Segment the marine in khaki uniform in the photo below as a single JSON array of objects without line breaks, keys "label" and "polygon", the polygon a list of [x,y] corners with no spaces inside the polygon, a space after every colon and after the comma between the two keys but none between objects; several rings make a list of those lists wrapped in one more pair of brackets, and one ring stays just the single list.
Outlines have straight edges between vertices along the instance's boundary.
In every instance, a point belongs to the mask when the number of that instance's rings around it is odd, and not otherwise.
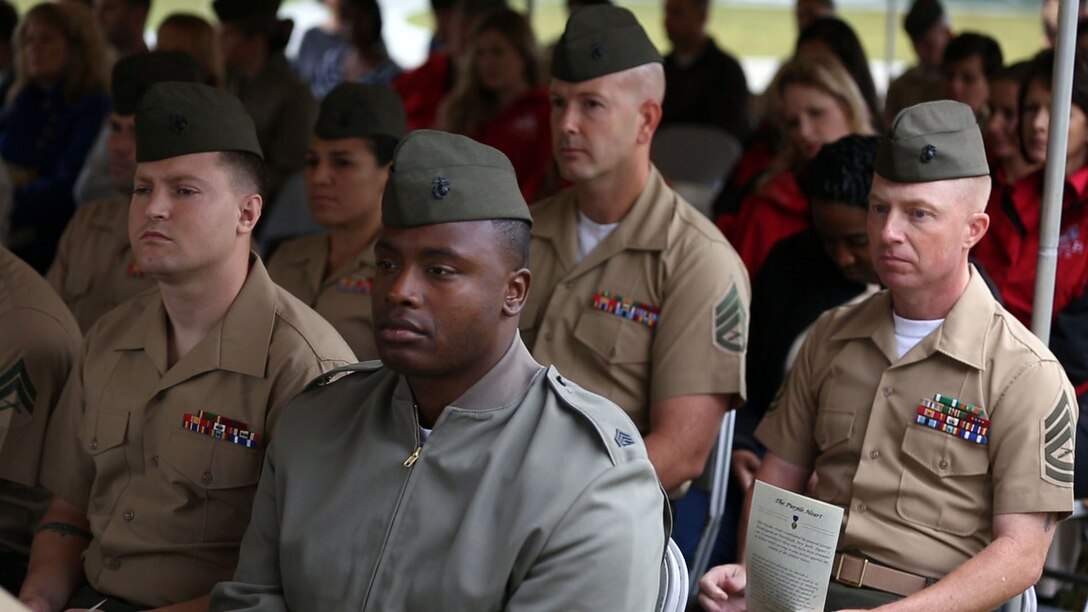
[{"label": "marine in khaki uniform", "polygon": [[724,412],[744,396],[744,365],[750,284],[738,256],[716,228],[668,187],[649,159],[649,145],[661,115],[664,79],[660,56],[631,12],[615,6],[591,6],[574,13],[556,47],[552,67],[552,127],[554,152],[561,174],[574,186],[533,207],[534,224],[530,259],[536,285],[529,298],[520,327],[535,358],[569,373],[579,384],[614,401],[628,413],[646,439],[649,454],[666,489],[673,491],[702,472]]},{"label": "marine in khaki uniform", "polygon": [[113,109],[108,119],[110,134],[107,143],[109,178],[117,194],[78,208],[61,237],[56,256],[46,276],[49,283],[71,310],[81,330],[86,331],[104,314],[121,303],[155,286],[155,282],[136,265],[128,237],[128,210],[136,165],[136,153],[134,117],[139,98],[152,83],[163,81],[198,82],[202,80],[200,68],[195,59],[184,53],[153,52],[133,55],[119,60],[114,66],[111,79]]},{"label": "marine in khaki uniform", "polygon": [[[261,213],[264,169],[253,126],[240,103],[227,93],[201,84],[169,82],[152,85],[142,98],[136,116],[138,166],[128,226],[137,265],[158,280],[158,290],[132,299],[101,318],[87,335],[81,372],[67,388],[48,432],[42,482],[56,495],[33,542],[30,572],[19,597],[37,610],[94,605],[106,594],[110,611],[176,605],[181,609],[205,609],[212,585],[231,575],[248,520],[266,446],[275,435],[282,408],[314,376],[355,359],[331,325],[271,281],[259,260],[249,250],[251,232]],[[85,573],[89,585],[72,594]]]},{"label": "marine in khaki uniform", "polygon": [[360,360],[377,359],[371,315],[371,292],[375,270],[373,245],[381,226],[381,204],[393,151],[406,132],[404,111],[396,94],[390,88],[345,82],[332,90],[322,102],[314,136],[307,151],[305,180],[311,211],[315,220],[330,231],[326,234],[300,237],[283,242],[268,262],[268,273],[275,282],[312,307],[336,328]]},{"label": "marine in khaki uniform", "polygon": [[[984,211],[990,184],[981,134],[969,106],[943,100],[910,107],[899,114],[877,154],[867,223],[874,265],[887,290],[855,305],[829,311],[815,323],[780,393],[755,434],[768,450],[757,479],[800,492],[815,472],[815,497],[846,509],[826,608],[866,608],[896,601],[887,609],[992,610],[1033,584],[1040,575],[1056,522],[1071,511],[1076,407],[1072,387],[1053,354],[993,299],[978,272],[967,261],[968,250],[985,234],[989,220]],[[710,610],[735,609],[745,581],[737,566],[719,566],[703,577],[701,601]]]},{"label": "marine in khaki uniform", "polygon": [[47,506],[50,495],[39,483],[39,470],[47,425],[70,373],[76,370],[82,337],[72,315],[36,271],[6,249],[0,247],[0,343],[0,587],[12,592],[18,592],[27,564],[33,532]]},{"label": "marine in khaki uniform", "polygon": [[426,130],[410,133],[397,150],[383,202],[383,231],[377,243],[374,314],[381,360],[347,367],[318,379],[286,409],[281,434],[269,450],[235,579],[215,587],[211,610],[655,610],[661,564],[668,529],[666,501],[637,430],[621,409],[533,359],[518,335],[517,320],[532,282],[526,265],[531,220],[510,162],[498,151],[462,136]]}]

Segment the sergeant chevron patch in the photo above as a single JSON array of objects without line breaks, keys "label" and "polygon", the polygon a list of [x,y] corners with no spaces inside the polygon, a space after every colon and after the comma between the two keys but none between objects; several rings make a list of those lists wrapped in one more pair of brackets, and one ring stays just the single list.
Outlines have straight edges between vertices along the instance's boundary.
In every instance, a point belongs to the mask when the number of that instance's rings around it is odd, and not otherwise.
[{"label": "sergeant chevron patch", "polygon": [[1043,460],[1041,464],[1042,478],[1046,481],[1062,487],[1072,487],[1074,476],[1074,416],[1066,393],[1063,390],[1054,409],[1040,422],[1042,437],[1041,451]]},{"label": "sergeant chevron patch", "polygon": [[635,444],[634,438],[630,435],[622,430],[616,429],[614,439],[619,447],[624,447],[629,446]]},{"label": "sergeant chevron patch", "polygon": [[736,283],[732,283],[722,298],[713,309],[713,329],[715,346],[727,352],[742,353],[746,347],[747,317],[745,306],[736,287]]},{"label": "sergeant chevron patch", "polygon": [[15,364],[0,374],[0,411],[7,409],[13,409],[17,412],[32,413],[37,394],[26,367],[24,359],[20,358]]}]

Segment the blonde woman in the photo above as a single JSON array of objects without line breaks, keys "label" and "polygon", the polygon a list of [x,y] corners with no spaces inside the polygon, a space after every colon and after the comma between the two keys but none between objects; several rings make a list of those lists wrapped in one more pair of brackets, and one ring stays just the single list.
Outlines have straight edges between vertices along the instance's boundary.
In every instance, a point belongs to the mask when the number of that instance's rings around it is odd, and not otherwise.
[{"label": "blonde woman", "polygon": [[808,203],[799,186],[798,177],[804,174],[808,161],[815,157],[822,146],[851,134],[870,135],[873,131],[870,112],[855,82],[839,62],[829,56],[816,55],[793,60],[779,71],[771,90],[783,147],[760,185],[742,200],[738,212],[720,217],[717,224],[743,259],[751,277],[755,275],[769,252],[778,241],[805,229],[810,225]]},{"label": "blonde woman", "polygon": [[61,233],[74,210],[73,186],[87,155],[110,108],[105,48],[89,9],[75,4],[42,3],[29,10],[15,35],[16,73],[0,131],[0,154],[13,180],[14,200],[11,222],[11,246],[13,251],[42,273],[46,270],[52,259]]}]

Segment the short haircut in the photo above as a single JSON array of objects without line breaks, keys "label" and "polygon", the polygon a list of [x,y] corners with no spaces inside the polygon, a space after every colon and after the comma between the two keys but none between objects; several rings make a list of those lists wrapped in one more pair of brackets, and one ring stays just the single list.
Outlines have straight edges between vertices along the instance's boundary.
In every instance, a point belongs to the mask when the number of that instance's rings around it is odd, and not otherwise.
[{"label": "short haircut", "polygon": [[973,32],[965,32],[956,36],[945,48],[941,64],[945,66],[966,60],[974,56],[980,57],[984,74],[988,82],[994,79],[1003,66],[1003,56],[1000,46],[995,39],[989,36]]},{"label": "short haircut", "polygon": [[529,267],[530,223],[520,219],[492,219],[491,223],[497,237],[500,249],[509,260],[511,271]]},{"label": "short haircut", "polygon": [[398,138],[387,135],[371,135],[363,139],[374,156],[378,165],[383,166],[389,165],[392,161],[394,152],[400,141]]},{"label": "short haircut", "polygon": [[228,168],[235,187],[246,191],[253,190],[264,198],[268,196],[270,178],[266,163],[260,156],[248,151],[222,151],[221,160]]},{"label": "short haircut", "polygon": [[881,137],[858,135],[854,134],[845,137],[835,142],[824,145],[810,163],[808,175],[802,184],[803,193],[810,202],[835,202],[847,204],[867,209],[874,170],[874,162]]}]

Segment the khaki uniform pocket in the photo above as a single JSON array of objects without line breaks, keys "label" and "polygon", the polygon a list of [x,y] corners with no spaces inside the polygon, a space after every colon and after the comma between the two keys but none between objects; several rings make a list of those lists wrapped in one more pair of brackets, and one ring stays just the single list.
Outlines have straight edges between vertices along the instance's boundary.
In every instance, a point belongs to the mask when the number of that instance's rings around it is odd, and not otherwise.
[{"label": "khaki uniform pocket", "polygon": [[986,508],[990,501],[987,492],[990,481],[988,448],[942,432],[918,426],[908,426],[902,442],[903,466],[896,508],[900,516],[910,522],[959,536],[967,536],[976,532],[982,519],[990,514]]}]

